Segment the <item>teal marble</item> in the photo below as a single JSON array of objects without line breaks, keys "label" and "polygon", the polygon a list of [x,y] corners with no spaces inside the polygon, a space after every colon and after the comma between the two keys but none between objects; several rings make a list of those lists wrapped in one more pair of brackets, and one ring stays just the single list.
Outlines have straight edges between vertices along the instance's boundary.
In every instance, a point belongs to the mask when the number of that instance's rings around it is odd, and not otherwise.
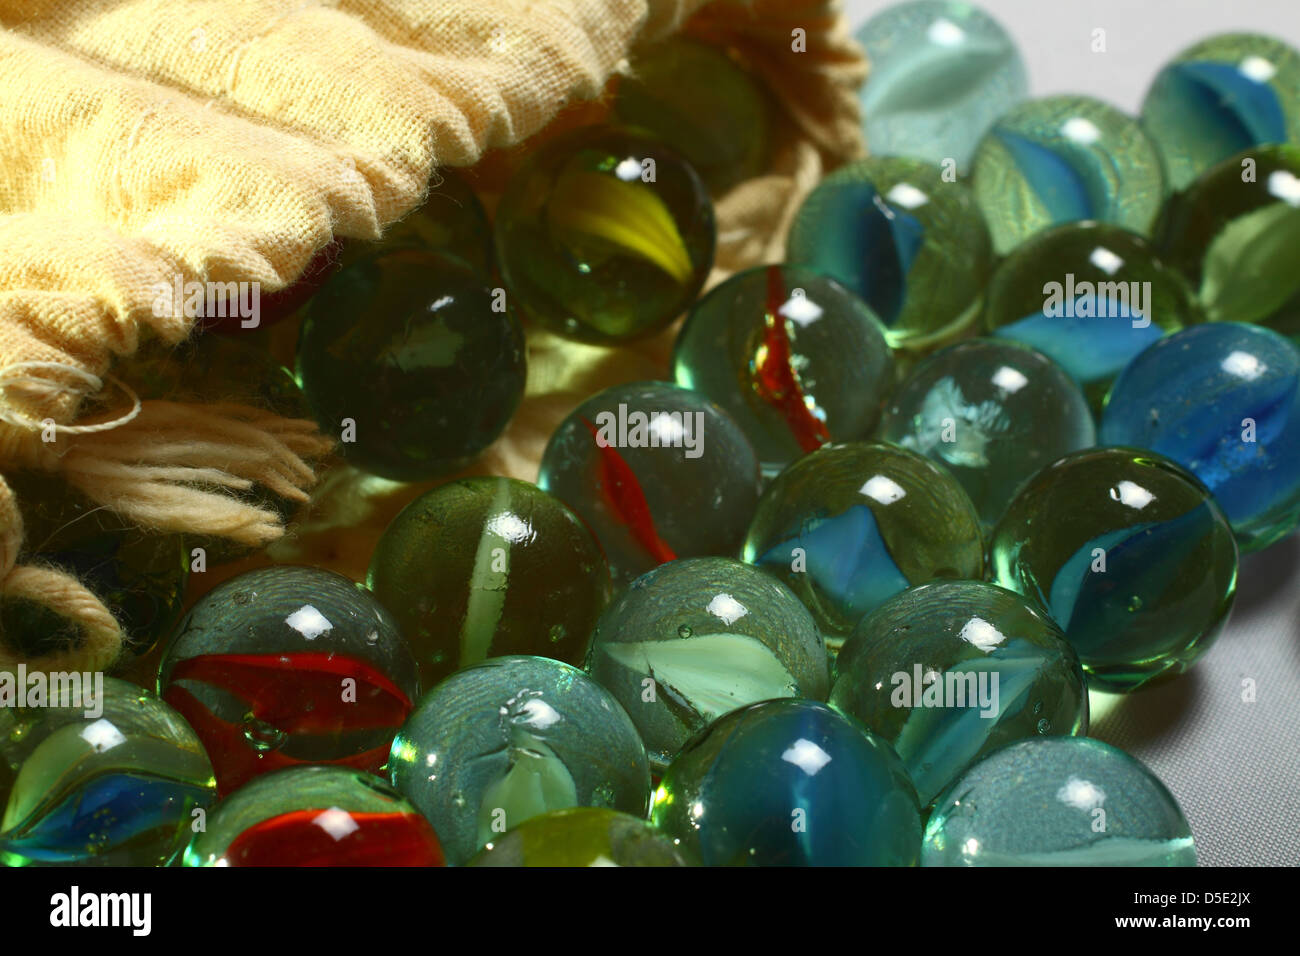
[{"label": "teal marble", "polygon": [[744,432],[721,407],[699,393],[664,382],[636,382],[613,386],[587,399],[564,419],[548,441],[540,465],[538,485],[566,503],[587,523],[605,552],[615,585],[623,586],[657,565],[679,558],[735,554],[757,502],[760,488],[760,463]]},{"label": "teal marble", "polygon": [[971,768],[940,797],[927,823],[922,852],[923,866],[1195,866],[1196,858],[1193,835],[1179,805],[1160,780],[1135,758],[1101,741],[1082,737],[1040,737],[1013,743],[993,753]]},{"label": "teal marble", "polygon": [[673,374],[679,385],[696,390],[724,408],[748,436],[761,460],[764,474],[771,477],[802,454],[826,442],[859,440],[870,436],[894,381],[894,359],[882,323],[862,300],[835,281],[796,265],[768,265],[740,272],[714,288],[695,305],[679,333],[673,355]]},{"label": "teal marble", "polygon": [[780,474],[766,489],[746,535],[742,557],[786,583],[811,611],[834,654],[863,615],[900,590],[941,577],[980,578],[983,572],[983,544],[978,514],[966,493],[943,467],[912,451],[876,441],[826,446],[803,457]]},{"label": "teal marble", "polygon": [[1171,190],[1181,191],[1214,165],[1242,151],[1264,144],[1300,143],[1300,52],[1278,38],[1258,34],[1234,33],[1211,36],[1182,51],[1160,71],[1146,95],[1140,112],[1143,125],[1159,146]]},{"label": "teal marble", "polygon": [[922,806],[927,805],[969,764],[1006,743],[1035,735],[1085,734],[1088,724],[1088,700],[1084,675],[1077,656],[1055,621],[1013,592],[979,581],[937,581],[903,591],[864,617],[842,649],[837,661],[837,677],[829,699],[831,706],[858,719],[893,746],[915,784]]},{"label": "teal marble", "polygon": [[920,816],[915,792],[903,766],[888,745],[857,722],[815,701],[785,699],[758,703],[726,714],[692,739],[669,767],[654,795],[650,820],[706,865],[767,866],[910,866],[919,860]]},{"label": "teal marble", "polygon": [[866,51],[871,73],[859,92],[865,136],[872,155],[911,157],[937,163],[952,161],[964,172],[980,138],[1000,115],[1025,98],[1029,90],[1025,65],[1016,44],[1001,25],[977,5],[949,0],[919,0],[888,6],[865,23],[854,36]]},{"label": "teal marble", "polygon": [[1070,452],[1094,445],[1096,434],[1092,413],[1080,386],[1057,363],[1041,353],[1013,341],[974,339],[951,346],[921,361],[896,390],[883,416],[879,437],[922,454],[944,466],[970,496],[986,529],[996,522],[1023,481],[1045,465]]},{"label": "teal marble", "polygon": [[1231,524],[1242,552],[1259,550],[1293,531],[1300,522],[1300,347],[1268,328],[1222,321],[1193,327],[1168,337],[1140,354],[1118,378],[1109,396],[1101,428],[1101,441],[1153,449],[1183,465],[1209,487]]},{"label": "teal marble", "polygon": [[488,287],[484,278],[460,263],[420,249],[399,248],[359,260],[335,274],[312,300],[301,328],[297,354],[298,377],[315,417],[325,432],[339,437],[342,454],[362,470],[394,480],[424,480],[462,468],[501,434],[522,398],[526,374],[526,353],[521,326],[508,304]]},{"label": "teal marble", "polygon": [[810,613],[787,587],[755,567],[729,558],[709,557],[672,561],[642,575],[605,610],[595,628],[585,668],[588,674],[609,689],[631,717],[647,747],[652,767],[663,770],[689,737],[726,712],[746,704],[779,697],[824,699],[829,689],[828,661],[824,642]]},{"label": "teal marble", "polygon": [[993,260],[988,232],[973,195],[964,183],[950,179],[939,166],[909,158],[872,158],[846,164],[824,178],[805,200],[790,227],[786,259],[830,276],[861,297],[884,323],[890,346],[916,348],[929,347],[951,338],[975,319]]},{"label": "teal marble", "polygon": [[996,253],[1005,255],[1031,236],[1054,224],[1099,219],[1145,234],[1152,226],[1164,197],[1165,185],[1159,154],[1154,144],[1135,120],[1110,105],[1088,97],[1062,95],[1026,101],[1000,117],[978,146],[972,165],[972,181],[975,197],[985,216]]},{"label": "teal marble", "polygon": [[1119,372],[1141,351],[1165,335],[1201,320],[1202,315],[1181,272],[1166,266],[1150,242],[1131,231],[1105,223],[1085,222],[1057,226],[1025,242],[1000,263],[988,286],[982,323],[986,334],[1028,345],[1055,360],[1082,386],[1095,412],[1100,412],[1107,389]]},{"label": "teal marble", "polygon": [[1040,471],[1024,485],[990,535],[993,580],[1040,604],[1059,624],[1078,653],[1093,688],[1117,691],[1133,690],[1158,677],[1183,672],[1208,649],[1223,628],[1235,596],[1238,551],[1227,519],[1203,484],[1177,464],[1153,452],[1123,447],[1106,447],[1074,453]]},{"label": "teal marble", "polygon": [[393,742],[388,768],[394,785],[434,825],[449,863],[461,866],[494,837],[538,814],[574,806],[604,807],[640,816],[646,811],[651,783],[645,749],[629,716],[609,692],[575,667],[543,657],[514,656],[494,658],[456,671],[422,697]]}]

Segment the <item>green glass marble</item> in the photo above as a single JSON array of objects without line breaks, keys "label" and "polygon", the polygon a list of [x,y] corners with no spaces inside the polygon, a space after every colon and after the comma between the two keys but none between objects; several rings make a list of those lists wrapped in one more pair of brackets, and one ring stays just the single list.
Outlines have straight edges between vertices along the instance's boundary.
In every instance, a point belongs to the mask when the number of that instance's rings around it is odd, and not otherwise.
[{"label": "green glass marble", "polygon": [[1163,213],[1160,240],[1162,255],[1188,278],[1210,320],[1261,323],[1300,341],[1300,270],[1296,266],[1296,249],[1300,242],[1300,148],[1289,146],[1259,146],[1230,159],[1208,171],[1181,194],[1170,199]]},{"label": "green glass marble", "polygon": [[[19,503],[23,519],[24,541],[19,563],[53,566],[65,570],[82,582],[116,617],[122,630],[124,651],[133,658],[147,654],[179,621],[190,568],[190,554],[183,535],[143,529],[45,473],[13,472],[5,478]],[[86,638],[79,625],[37,603],[6,597],[0,601],[0,640],[28,657],[36,657],[79,646]]]},{"label": "green glass marble", "polygon": [[173,861],[191,835],[196,812],[214,802],[217,790],[212,768],[195,733],[178,713],[147,690],[113,678],[103,678],[102,694],[88,684],[49,686],[49,696],[40,707],[34,702],[28,674],[28,707],[0,706],[0,863],[10,866],[159,866]]},{"label": "green glass marble", "polygon": [[976,318],[993,260],[988,230],[970,189],[960,181],[949,181],[940,167],[916,160],[900,158],[870,158],[845,165],[822,180],[799,209],[788,236],[787,259],[834,278],[863,299],[884,323],[890,346],[930,347],[954,336]]},{"label": "green glass marble", "polygon": [[597,126],[581,128],[553,139],[532,153],[512,177],[497,207],[494,226],[497,261],[513,306],[529,319],[561,335],[588,342],[608,344],[646,336],[665,327],[694,301],[713,264],[715,225],[707,188],[689,164],[663,143],[635,130]]},{"label": "green glass marble", "polygon": [[421,688],[414,656],[395,620],[370,592],[340,574],[320,568],[279,565],[249,570],[218,585],[193,604],[165,646],[158,665],[157,686],[164,699],[192,724],[213,763],[221,795],[227,795],[257,775],[305,764],[338,764],[377,773],[383,768],[394,734],[405,721]]},{"label": "green glass marble", "polygon": [[309,766],[277,771],[254,780],[220,802],[209,815],[205,828],[194,836],[184,852],[183,864],[190,867],[307,866],[371,867],[376,866],[419,867],[444,865],[444,857],[436,834],[428,822],[384,780],[369,773],[335,766]]},{"label": "green glass marble", "polygon": [[476,275],[457,263],[420,250],[399,249],[362,260],[335,274],[314,298],[302,326],[297,353],[298,376],[318,422],[327,433],[340,435],[343,455],[364,470],[394,480],[422,480],[462,468],[501,434],[522,398],[527,370],[522,330],[512,311]]},{"label": "green glass marble", "polygon": [[1078,657],[1055,622],[1015,593],[978,581],[943,581],[925,584],[898,594],[861,620],[839,655],[836,680],[828,702],[835,708],[857,718],[894,747],[913,781],[922,806],[928,805],[966,766],[1008,742],[1038,735],[1070,735],[1086,733],[1088,722],[1087,688]]},{"label": "green glass marble", "polygon": [[1196,858],[1192,833],[1178,803],[1152,772],[1130,755],[1098,740],[1081,737],[1040,737],[1017,742],[998,750],[967,771],[938,801],[927,823],[922,852],[922,866],[1195,866]]},{"label": "green glass marble", "polygon": [[1038,603],[1055,619],[1077,651],[1093,689],[1131,691],[1160,676],[1181,673],[1209,648],[1225,623],[1236,591],[1237,547],[1228,521],[1206,488],[1187,471],[1156,453],[1127,448],[1108,447],[1074,453],[1042,470],[1023,487],[991,534],[990,549],[994,581]]},{"label": "green glass marble", "polygon": [[1033,235],[1051,226],[1072,221],[1095,220],[1112,223],[1139,233],[1149,232],[1166,192],[1159,152],[1139,124],[1125,113],[1101,101],[1082,96],[1062,95],[1027,101],[1016,106],[999,118],[978,146],[972,165],[972,183],[975,196],[984,214],[997,253],[1004,256]]},{"label": "green glass marble", "polygon": [[692,739],[669,767],[653,797],[650,820],[707,866],[915,866],[919,856],[920,814],[915,791],[899,759],[885,742],[857,722],[816,701],[784,699],[757,703],[726,714]]},{"label": "green glass marble", "polygon": [[716,47],[684,37],[675,37],[657,44],[632,60],[630,74],[620,80],[611,107],[613,116],[622,124],[642,129],[680,153],[698,173],[713,194],[720,195],[738,183],[767,171],[770,146],[769,113],[764,89],[731,56]]},{"label": "green glass marble", "polygon": [[760,457],[764,474],[770,477],[804,453],[828,442],[868,438],[894,381],[894,360],[882,325],[865,303],[838,283],[800,266],[770,265],[743,271],[715,287],[693,307],[678,336],[673,355],[673,374],[679,384],[703,394],[726,410],[744,431]]},{"label": "green glass marble", "polygon": [[824,699],[829,687],[828,663],[824,642],[810,613],[786,586],[754,567],[729,558],[695,558],[670,562],[642,575],[610,605],[597,623],[585,670],[613,693],[630,715],[645,743],[653,769],[664,768],[690,736],[721,715],[744,704],[781,697]]},{"label": "green glass marble", "polygon": [[676,558],[735,554],[760,494],[760,464],[743,431],[720,407],[698,393],[663,382],[636,382],[613,386],[587,399],[564,419],[548,441],[540,464],[538,485],[566,502],[593,530],[606,556],[616,585],[625,585],[653,567]]},{"label": "green glass marble", "polygon": [[923,360],[896,390],[881,422],[879,437],[922,454],[944,466],[969,495],[986,530],[999,518],[1021,483],[1040,468],[1067,453],[1094,445],[1096,433],[1092,412],[1079,386],[1059,365],[1041,353],[1012,341],[977,339],[956,344]]},{"label": "green glass marble", "polygon": [[673,840],[637,817],[608,809],[579,807],[550,812],[528,820],[487,844],[467,865],[478,867],[678,867],[691,865]]},{"label": "green glass marble", "polygon": [[1255,34],[1235,33],[1212,36],[1181,52],[1160,71],[1146,95],[1141,112],[1142,124],[1160,148],[1171,190],[1180,191],[1213,166],[1242,151],[1264,144],[1300,143],[1300,52],[1277,38]]},{"label": "green glass marble", "polygon": [[341,260],[345,267],[372,255],[405,248],[422,250],[457,260],[481,276],[488,276],[492,273],[493,259],[491,226],[483,206],[463,172],[444,167],[434,173],[424,204],[388,228],[381,239],[371,242],[352,240],[344,247]]},{"label": "green glass marble", "polygon": [[962,487],[939,465],[914,452],[890,444],[871,442],[828,446],[804,456],[779,475],[765,491],[746,535],[743,559],[761,567],[786,584],[809,608],[823,633],[829,650],[835,654],[861,617],[906,587],[943,577],[980,578],[983,573],[983,542],[978,514]]},{"label": "green glass marble", "polygon": [[1082,386],[1094,411],[1100,411],[1111,382],[1135,356],[1160,338],[1202,318],[1188,285],[1178,271],[1166,266],[1146,239],[1122,228],[1096,221],[1062,225],[1032,238],[1002,261],[989,283],[982,323],[987,334],[1023,343],[1041,351],[1061,365]]},{"label": "green glass marble", "polygon": [[390,524],[378,542],[369,569],[368,584],[382,605],[389,609],[420,664],[421,685],[428,688],[458,668],[506,654],[536,654],[580,665],[585,657],[593,628],[610,595],[610,577],[604,556],[590,531],[562,502],[529,483],[502,477],[474,477],[445,484],[413,500]]},{"label": "green glass marble", "polygon": [[389,762],[393,783],[432,823],[452,864],[461,865],[503,832],[541,813],[576,806],[604,807],[640,816],[646,812],[650,781],[645,749],[630,718],[609,692],[581,671],[559,661],[539,657],[515,656],[492,659],[454,672],[423,697],[394,741]]}]

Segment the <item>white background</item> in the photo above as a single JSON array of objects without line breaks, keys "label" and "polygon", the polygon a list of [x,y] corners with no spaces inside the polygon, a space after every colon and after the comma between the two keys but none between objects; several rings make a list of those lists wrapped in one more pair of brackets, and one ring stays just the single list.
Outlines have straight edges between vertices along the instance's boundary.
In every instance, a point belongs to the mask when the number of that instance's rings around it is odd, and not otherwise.
[{"label": "white background", "polygon": [[[1226,630],[1204,658],[1186,674],[1163,685],[1122,697],[1093,694],[1092,735],[1123,748],[1145,762],[1175,794],[1190,820],[1202,865],[1300,865],[1300,536],[1294,535],[1267,550],[1242,559],[1236,608]],[[1267,32],[1300,47],[1300,0],[986,0],[979,5],[999,19],[1017,41],[1028,66],[1032,95],[1085,92],[1136,114],[1149,83],[1164,62],[1195,41],[1215,33],[1234,31]],[[888,4],[871,0],[845,0],[844,7],[854,30]],[[1092,53],[1093,30],[1105,29],[1106,53]],[[1243,681],[1254,681],[1256,701],[1243,701]],[[1232,890],[1226,883],[1205,890]]]}]

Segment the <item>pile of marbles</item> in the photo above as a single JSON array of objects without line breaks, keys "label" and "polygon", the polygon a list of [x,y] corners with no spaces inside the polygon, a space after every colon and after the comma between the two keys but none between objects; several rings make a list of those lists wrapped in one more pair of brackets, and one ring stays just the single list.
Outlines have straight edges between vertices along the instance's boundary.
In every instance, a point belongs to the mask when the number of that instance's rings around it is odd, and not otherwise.
[{"label": "pile of marbles", "polygon": [[[446,172],[423,207],[374,244],[335,244],[264,317],[298,324],[295,373],[217,326],[188,348],[180,378],[143,357],[127,372],[144,395],[206,389],[316,419],[353,467],[394,481],[443,481],[410,502],[377,542],[364,585],[322,568],[274,565],[236,575],[182,608],[192,542],[132,530],[56,489],[26,488],[28,548],[86,578],[122,616],[130,659],[151,662],[152,689],[110,676],[94,710],[57,694],[46,707],[0,708],[0,859],[10,865],[889,865],[1194,864],[1193,834],[1172,795],[1138,760],[1088,736],[1088,689],[1127,693],[1183,673],[1213,644],[1233,605],[1239,553],[1267,548],[1300,522],[1300,54],[1267,36],[1214,36],[1161,70],[1137,119],[1086,96],[1028,99],[1024,65],[1003,28],[971,5],[924,0],[884,10],[860,34],[875,69],[861,96],[872,157],[832,171],[808,197],[788,233],[788,261],[742,271],[700,296],[715,254],[714,198],[766,168],[772,139],[766,90],[729,54],[683,38],[649,52],[614,94],[609,121],[550,138],[516,168],[490,219],[468,180]],[[535,483],[491,475],[449,480],[499,437],[524,397],[531,329],[616,348],[666,329],[684,313],[665,379],[619,385],[583,399],[552,434]],[[34,655],[73,639],[31,607],[3,607],[4,640]]]}]

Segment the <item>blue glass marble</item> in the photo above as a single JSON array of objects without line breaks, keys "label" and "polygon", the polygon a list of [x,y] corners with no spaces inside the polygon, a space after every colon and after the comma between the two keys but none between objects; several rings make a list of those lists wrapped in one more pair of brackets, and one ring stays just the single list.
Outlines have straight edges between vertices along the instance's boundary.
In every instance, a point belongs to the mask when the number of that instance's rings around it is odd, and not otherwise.
[{"label": "blue glass marble", "polygon": [[1180,192],[1216,163],[1247,149],[1262,144],[1300,143],[1300,52],[1277,38],[1254,34],[1223,34],[1204,39],[1181,53],[1160,71],[1145,98],[1141,112],[1142,122],[1161,150],[1170,189]]},{"label": "blue glass marble", "polygon": [[1195,866],[1196,856],[1192,832],[1176,800],[1148,768],[1126,753],[1098,740],[1081,737],[1042,737],[1014,743],[994,753],[967,771],[938,801],[927,823],[922,852],[923,866]]},{"label": "blue glass marble", "polygon": [[921,361],[898,388],[882,419],[879,437],[918,452],[945,466],[970,496],[986,529],[992,526],[1024,480],[1045,465],[1070,452],[1095,444],[1095,428],[1091,410],[1078,384],[1059,365],[1041,353],[1013,341],[974,339],[947,348]]},{"label": "blue glass marble", "polygon": [[828,445],[799,459],[773,481],[760,501],[745,540],[743,557],[784,581],[812,612],[833,654],[862,616],[892,595],[912,585],[942,577],[979,578],[983,572],[983,545],[979,518],[968,496],[946,470],[923,456],[896,446],[875,442]]},{"label": "blue glass marble", "polygon": [[975,318],[993,260],[987,229],[970,190],[962,182],[948,181],[940,167],[916,160],[900,158],[871,158],[844,165],[821,181],[805,201],[793,221],[788,238],[787,259],[830,276],[863,298],[885,325],[889,345],[915,348],[934,345],[955,335]]},{"label": "blue glass marble", "polygon": [[1081,96],[1056,96],[1024,102],[999,118],[977,148],[972,167],[973,191],[986,219],[996,253],[1004,255],[1034,234],[1054,224],[1085,220],[1107,221],[1144,234],[1150,229],[1165,195],[1164,177],[1157,148],[1135,120],[1105,102]]},{"label": "blue glass marble", "polygon": [[706,865],[851,866],[914,866],[919,854],[920,816],[915,792],[900,761],[888,745],[857,722],[818,702],[786,699],[759,703],[728,713],[691,740],[668,769],[652,800],[651,820]]},{"label": "blue glass marble", "polygon": [[605,610],[595,628],[585,670],[608,689],[627,710],[646,745],[653,768],[663,769],[689,737],[720,715],[745,704],[780,697],[824,698],[830,687],[825,644],[810,613],[787,587],[758,569],[730,558],[690,558],[665,564],[642,575]]},{"label": "blue glass marble", "polygon": [[841,711],[857,718],[894,747],[915,785],[923,807],[973,761],[1006,743],[1034,735],[1086,733],[1088,722],[1088,700],[1084,675],[1077,656],[1057,624],[1014,592],[978,581],[939,581],[913,588],[891,598],[860,622],[837,658],[837,678],[828,702]]},{"label": "blue glass marble", "polygon": [[1300,522],[1300,347],[1266,327],[1235,323],[1207,323],[1170,336],[1140,354],[1117,380],[1108,400],[1101,428],[1101,441],[1153,449],[1186,467],[1210,488],[1231,524],[1243,551],[1259,550],[1293,531]]},{"label": "blue glass marble", "polygon": [[1108,386],[1133,357],[1168,333],[1200,320],[1201,314],[1181,273],[1165,266],[1146,239],[1127,230],[1106,223],[1086,222],[1063,225],[1046,231],[1020,246],[999,265],[988,286],[982,325],[994,337],[1014,340],[1043,352],[1067,370],[1083,388],[1095,411],[1100,411]]},{"label": "blue glass marble", "polygon": [[434,826],[450,864],[461,865],[495,837],[538,814],[574,806],[605,807],[640,816],[646,811],[651,783],[645,749],[629,716],[609,692],[578,669],[546,657],[512,656],[492,659],[454,672],[424,696],[394,740],[389,765],[393,783]]},{"label": "blue glass marble", "polygon": [[1074,453],[1040,471],[1022,488],[992,532],[990,548],[994,581],[1038,603],[1052,615],[1075,648],[1094,689],[1130,691],[1160,676],[1184,672],[1214,641],[1226,620],[1236,591],[1237,550],[1230,526],[1206,487],[1181,467],[1156,453],[1129,448],[1106,447]]},{"label": "blue glass marble", "polygon": [[1014,42],[997,21],[975,5],[947,0],[921,0],[889,6],[874,16],[854,35],[865,49],[871,72],[859,93],[865,135],[873,156],[906,156],[938,163],[953,159],[964,172],[979,140],[996,118],[1027,96],[1028,82],[1024,62]]},{"label": "blue glass marble", "polygon": [[33,687],[28,674],[28,707],[14,707],[2,692],[13,689],[12,673],[3,675],[11,679],[0,684],[0,863],[9,866],[164,866],[179,856],[204,808],[216,801],[216,783],[211,765],[196,735],[181,715],[149,691],[113,678],[103,678],[102,694],[81,695],[80,685],[49,687],[49,697],[39,706],[30,697]]}]

